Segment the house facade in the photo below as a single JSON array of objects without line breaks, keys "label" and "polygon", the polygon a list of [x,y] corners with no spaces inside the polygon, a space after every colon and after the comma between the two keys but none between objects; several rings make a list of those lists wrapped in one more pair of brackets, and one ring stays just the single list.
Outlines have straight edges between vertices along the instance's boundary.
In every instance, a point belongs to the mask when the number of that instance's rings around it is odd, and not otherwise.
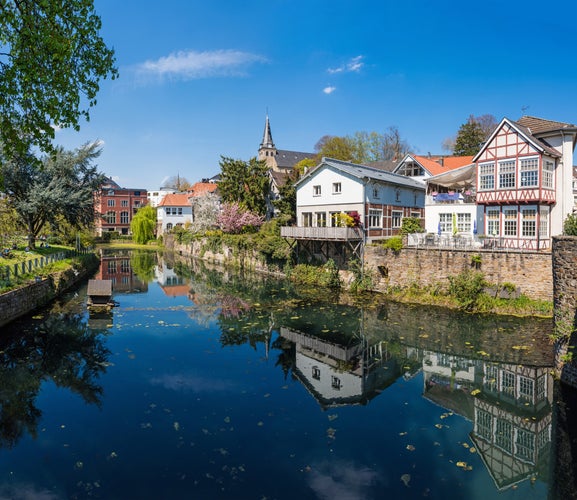
[{"label": "house facade", "polygon": [[95,193],[95,211],[97,215],[95,218],[96,222],[95,227],[97,235],[101,236],[106,232],[117,232],[124,235],[130,234],[130,224],[138,209],[147,204],[147,189],[122,188],[111,179],[107,179],[99,191]]},{"label": "house facade", "polygon": [[189,200],[190,195],[187,193],[176,193],[172,194],[168,194],[162,199],[157,208],[157,235],[163,234],[178,226],[184,227],[187,223],[192,224],[192,206]]},{"label": "house facade", "polygon": [[506,118],[501,121],[474,159],[476,167],[477,204],[483,207],[484,221],[482,231],[485,235],[498,239],[500,247],[533,250],[551,249],[551,236],[562,234],[564,219],[574,210],[573,179],[573,153],[577,139],[577,129],[575,125],[525,116],[515,122]]},{"label": "house facade", "polygon": [[424,209],[425,188],[423,183],[410,178],[381,170],[329,158],[323,158],[322,162],[316,167],[303,175],[296,185],[297,209],[297,226],[304,228],[336,227],[342,225],[339,214],[344,213],[357,218],[364,233],[364,238],[368,241],[400,234],[403,217],[424,218]]}]

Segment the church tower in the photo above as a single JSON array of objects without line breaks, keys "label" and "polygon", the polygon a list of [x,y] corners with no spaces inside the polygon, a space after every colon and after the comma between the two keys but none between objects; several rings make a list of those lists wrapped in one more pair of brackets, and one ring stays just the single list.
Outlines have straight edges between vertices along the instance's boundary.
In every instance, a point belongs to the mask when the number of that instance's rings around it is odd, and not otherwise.
[{"label": "church tower", "polygon": [[259,147],[258,154],[258,160],[265,160],[267,167],[274,169],[277,167],[276,156],[278,153],[273,141],[270,125],[268,114],[267,113],[266,118],[263,139]]}]

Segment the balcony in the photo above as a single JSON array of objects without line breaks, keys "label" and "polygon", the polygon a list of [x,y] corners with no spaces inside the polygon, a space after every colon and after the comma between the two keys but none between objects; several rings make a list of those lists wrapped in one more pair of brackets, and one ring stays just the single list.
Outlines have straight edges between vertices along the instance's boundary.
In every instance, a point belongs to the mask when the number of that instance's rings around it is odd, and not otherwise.
[{"label": "balcony", "polygon": [[281,229],[281,237],[290,238],[301,240],[321,240],[344,241],[356,241],[364,239],[364,233],[361,227],[307,227],[283,226]]},{"label": "balcony", "polygon": [[435,205],[458,204],[475,204],[476,200],[476,195],[473,193],[469,193],[444,193],[430,194],[426,195],[425,201],[426,205]]}]

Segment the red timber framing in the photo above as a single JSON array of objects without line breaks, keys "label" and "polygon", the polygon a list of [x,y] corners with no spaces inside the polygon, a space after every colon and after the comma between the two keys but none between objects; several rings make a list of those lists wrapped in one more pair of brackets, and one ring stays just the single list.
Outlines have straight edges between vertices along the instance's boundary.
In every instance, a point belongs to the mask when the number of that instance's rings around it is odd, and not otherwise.
[{"label": "red timber framing", "polygon": [[508,123],[503,123],[500,130],[496,133],[476,158],[477,170],[477,204],[484,205],[484,233],[491,239],[494,246],[507,249],[545,250],[550,249],[551,212],[550,207],[556,203],[555,186],[555,170],[558,164],[556,158],[545,152],[526,138]]}]

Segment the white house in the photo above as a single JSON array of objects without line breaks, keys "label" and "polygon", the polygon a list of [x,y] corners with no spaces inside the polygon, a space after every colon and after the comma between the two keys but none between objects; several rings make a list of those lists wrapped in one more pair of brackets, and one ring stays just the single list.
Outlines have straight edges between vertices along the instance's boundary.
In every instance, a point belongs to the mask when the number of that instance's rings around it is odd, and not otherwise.
[{"label": "white house", "polygon": [[148,202],[149,206],[153,207],[157,207],[163,198],[168,194],[172,194],[176,193],[176,190],[172,188],[163,187],[158,190],[154,191],[148,191],[147,194]]},{"label": "white house", "polygon": [[303,175],[296,184],[297,211],[297,226],[304,228],[336,227],[342,225],[338,214],[345,213],[357,219],[366,239],[371,240],[399,234],[404,217],[424,218],[424,208],[425,187],[423,183],[405,176],[348,162],[327,158],[323,158],[320,164]]},{"label": "white house", "polygon": [[192,206],[189,200],[189,194],[185,193],[176,193],[174,194],[168,194],[162,199],[157,208],[157,234],[160,235],[172,229],[177,226],[184,226],[188,223],[192,224]]}]

